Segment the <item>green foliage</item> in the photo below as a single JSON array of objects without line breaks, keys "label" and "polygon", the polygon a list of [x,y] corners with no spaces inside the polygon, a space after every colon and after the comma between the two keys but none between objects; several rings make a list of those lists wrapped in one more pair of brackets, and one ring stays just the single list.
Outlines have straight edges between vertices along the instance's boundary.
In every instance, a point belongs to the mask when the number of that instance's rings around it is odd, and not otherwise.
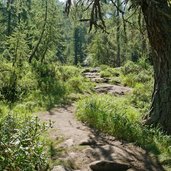
[{"label": "green foliage", "polygon": [[69,89],[70,94],[71,92],[78,93],[91,93],[93,90],[94,84],[90,82],[90,81],[86,79],[82,76],[78,76],[76,77],[72,77],[66,82],[68,83],[66,83]]},{"label": "green foliage", "polygon": [[17,81],[20,76],[14,68],[11,63],[7,62],[6,64],[2,63],[1,66],[0,81],[1,85],[0,86],[0,100],[4,100],[9,102],[10,104],[11,102],[13,103],[17,100],[21,99],[23,93],[22,90],[18,85]]},{"label": "green foliage", "polygon": [[135,74],[139,73],[141,69],[140,68],[137,64],[131,61],[128,61],[122,68],[122,70],[121,70],[124,75],[127,75],[133,73],[131,74],[135,73]]},{"label": "green foliage", "polygon": [[140,83],[136,84],[132,92],[129,96],[129,99],[132,104],[137,108],[145,115],[148,111],[150,107],[151,103],[152,89],[152,85],[148,83],[149,84],[145,84]]},{"label": "green foliage", "polygon": [[[104,14],[110,14],[105,19],[106,24],[109,29],[109,34],[99,32],[87,34],[85,24],[80,24],[74,19],[76,10],[71,10],[72,18],[66,18],[63,14],[63,7],[59,1],[53,0],[39,0],[25,1],[15,0],[8,3],[0,2],[0,37],[0,115],[0,170],[22,170],[26,171],[45,170],[47,166],[43,145],[40,134],[46,130],[45,125],[41,125],[37,118],[25,117],[30,113],[42,108],[46,110],[51,108],[55,104],[67,103],[67,97],[72,94],[76,95],[92,93],[94,84],[83,77],[81,73],[83,69],[72,66],[59,66],[63,64],[73,63],[78,64],[83,64],[86,56],[89,64],[94,66],[101,65],[100,77],[107,77],[111,78],[111,83],[116,84],[122,84],[127,86],[134,87],[132,93],[126,97],[96,96],[86,98],[78,102],[77,113],[78,118],[83,121],[100,130],[125,140],[136,143],[148,149],[158,151],[164,151],[169,147],[170,137],[164,135],[160,130],[143,126],[140,123],[141,119],[140,112],[146,112],[149,107],[153,81],[152,76],[152,70],[147,61],[149,54],[147,47],[148,43],[145,36],[140,35],[136,26],[138,26],[136,16],[131,19],[132,26],[123,26],[119,17],[116,17],[116,11],[108,5],[104,6]],[[120,56],[122,64],[127,63],[121,68],[112,68],[107,66],[116,66],[116,59],[118,48],[120,48]],[[81,11],[79,11],[79,18],[87,18]],[[130,61],[126,63],[127,58],[137,62],[136,64]],[[119,42],[117,40],[118,35],[121,47],[117,46]],[[7,115],[12,109],[13,115]],[[113,26],[118,20],[119,25]],[[129,13],[124,16],[129,18],[130,12]],[[32,55],[33,60],[29,60]],[[144,25],[142,22],[142,30]]]},{"label": "green foliage", "polygon": [[46,125],[41,125],[38,120],[39,119],[35,118],[26,117],[23,119],[20,117],[15,117],[11,115],[7,115],[0,123],[0,170],[9,170],[7,171],[19,170],[26,171],[47,170],[48,166],[47,161],[47,156],[45,152],[44,144],[40,136],[42,132],[46,131],[47,127]]},{"label": "green foliage", "polygon": [[110,80],[109,81],[110,84],[119,85],[121,84],[121,79],[119,77],[115,77]]},{"label": "green foliage", "polygon": [[101,77],[109,77],[114,78],[115,77],[119,77],[121,73],[120,68],[112,68],[108,66],[107,68],[105,65],[102,65],[101,67],[100,65],[101,71],[100,73]]},{"label": "green foliage", "polygon": [[72,77],[76,76],[74,77],[76,77],[80,75],[81,71],[80,69],[74,66],[61,66],[63,67],[58,67],[59,73],[59,77],[64,81],[66,81]]},{"label": "green foliage", "polygon": [[152,75],[153,77],[153,74],[151,66],[147,64],[146,65],[138,64],[137,64],[133,62],[130,61],[128,62],[122,67],[121,68],[122,76],[121,74],[122,83],[123,85],[131,87],[136,87],[134,86],[138,83],[149,83],[149,81],[152,85],[153,80]]},{"label": "green foliage", "polygon": [[102,77],[106,77],[110,78],[109,81],[110,85],[111,84],[117,85],[122,83],[120,82],[124,82],[120,80],[124,79],[122,77],[122,75],[121,68],[113,68],[106,65],[101,65],[100,68],[101,68],[100,75]]},{"label": "green foliage", "polygon": [[96,34],[93,38],[87,49],[88,49],[88,53],[91,58],[89,61],[90,65],[95,66],[104,64],[107,65],[112,65],[114,60],[114,47],[111,46],[111,43],[106,34]]},{"label": "green foliage", "polygon": [[27,60],[27,56],[29,53],[30,52],[29,47],[27,40],[27,33],[25,29],[26,29],[24,24],[22,24],[17,27],[19,28],[15,28],[14,32],[8,37],[7,38],[5,42],[5,49],[3,55],[6,58],[13,63],[13,65],[17,64],[18,65],[22,65],[22,60]]},{"label": "green foliage", "polygon": [[138,121],[140,116],[139,112],[134,108],[130,106],[130,103],[124,98],[114,97],[107,95],[102,96],[98,95],[97,96],[89,97],[79,101],[77,107],[77,117],[81,120],[88,123],[88,124],[101,130],[112,134],[120,138],[127,138],[131,139],[132,138],[130,133],[129,130],[127,132],[127,126],[125,122],[132,122],[134,123]]},{"label": "green foliage", "polygon": [[114,97],[107,95],[102,96],[98,95],[96,96],[90,97],[80,100],[77,104],[77,115],[78,119],[99,130],[114,136],[120,139],[125,140],[129,142],[133,142],[153,152],[158,154],[163,153],[171,154],[170,144],[171,142],[171,137],[166,135],[159,129],[146,126],[142,126],[140,113],[133,107],[131,105],[127,99],[118,97]]}]

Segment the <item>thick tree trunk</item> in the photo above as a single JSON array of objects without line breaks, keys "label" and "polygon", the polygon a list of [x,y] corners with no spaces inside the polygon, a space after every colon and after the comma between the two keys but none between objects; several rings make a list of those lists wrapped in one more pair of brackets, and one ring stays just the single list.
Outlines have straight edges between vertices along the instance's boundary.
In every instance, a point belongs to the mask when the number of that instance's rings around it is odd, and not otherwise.
[{"label": "thick tree trunk", "polygon": [[149,118],[147,123],[158,124],[166,131],[170,134],[171,134],[171,6],[170,8],[166,0],[154,0],[156,1],[148,0],[143,0],[141,6],[142,10],[145,20],[147,28],[150,43],[152,48],[153,54],[153,58],[154,70],[155,80],[153,98],[150,114]]}]

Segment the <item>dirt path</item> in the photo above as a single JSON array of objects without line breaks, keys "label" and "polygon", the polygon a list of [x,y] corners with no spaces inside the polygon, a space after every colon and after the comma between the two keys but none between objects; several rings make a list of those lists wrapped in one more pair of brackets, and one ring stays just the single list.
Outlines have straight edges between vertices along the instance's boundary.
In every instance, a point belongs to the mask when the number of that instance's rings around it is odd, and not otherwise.
[{"label": "dirt path", "polygon": [[[76,170],[85,171],[144,171],[165,171],[160,165],[157,158],[156,158],[140,148],[135,146],[131,144],[124,143],[114,139],[113,137],[103,135],[88,127],[76,120],[74,115],[75,109],[75,105],[70,106],[62,107],[53,109],[48,112],[43,113],[39,113],[39,117],[42,121],[46,121],[50,120],[55,123],[53,123],[53,128],[49,130],[48,136],[52,139],[52,141],[55,145],[57,153],[52,156],[52,159],[58,161],[52,170],[55,171],[72,171]],[[61,153],[58,152],[60,148]]]},{"label": "dirt path", "polygon": [[[164,171],[157,158],[153,156],[146,151],[132,144],[124,143],[117,140],[113,137],[108,136],[100,133],[88,127],[82,123],[76,120],[75,115],[75,108],[74,103],[73,105],[64,107],[54,108],[47,112],[43,113],[39,113],[39,117],[42,121],[46,121],[51,120],[53,123],[53,128],[49,130],[48,135],[53,143],[52,158],[54,164],[53,171],[96,171]],[[85,72],[84,76],[97,83],[95,90],[98,93],[108,93],[114,95],[123,95],[131,91],[130,88],[119,85],[113,85],[109,84],[105,78],[101,78],[99,73],[99,69],[94,69],[90,72]]]}]

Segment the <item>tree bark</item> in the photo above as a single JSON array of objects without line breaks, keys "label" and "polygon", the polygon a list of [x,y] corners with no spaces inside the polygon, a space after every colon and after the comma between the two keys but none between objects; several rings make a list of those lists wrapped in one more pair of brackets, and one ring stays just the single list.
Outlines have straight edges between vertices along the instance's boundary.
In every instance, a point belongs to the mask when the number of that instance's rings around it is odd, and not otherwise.
[{"label": "tree bark", "polygon": [[76,27],[74,31],[74,54],[75,52],[74,57],[74,65],[77,65],[78,63],[78,58],[79,44],[79,28]]},{"label": "tree bark", "polygon": [[167,0],[154,0],[156,1],[148,0],[142,0],[141,7],[145,20],[148,33],[149,40],[152,48],[153,58],[152,58],[154,66],[154,77],[155,81],[154,88],[152,104],[149,117],[147,121],[147,123],[156,125],[159,124],[167,133],[171,134],[171,7],[168,5]]},{"label": "tree bark", "polygon": [[120,54],[120,0],[117,0],[117,8],[118,6],[117,11],[117,23],[116,21],[117,25],[117,29],[116,32],[117,36],[116,34],[117,42],[117,67],[120,67],[121,63]]},{"label": "tree bark", "polygon": [[11,27],[12,13],[12,8],[11,10],[12,6],[11,6],[13,2],[12,0],[8,0],[7,3],[8,19],[7,26],[7,35],[8,37],[11,33]]}]

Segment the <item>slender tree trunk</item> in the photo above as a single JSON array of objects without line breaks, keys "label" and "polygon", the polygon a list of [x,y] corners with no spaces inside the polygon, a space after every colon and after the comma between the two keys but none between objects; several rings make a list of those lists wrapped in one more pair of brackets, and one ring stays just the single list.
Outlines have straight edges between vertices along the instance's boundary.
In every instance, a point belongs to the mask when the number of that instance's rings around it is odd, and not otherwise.
[{"label": "slender tree trunk", "polygon": [[77,65],[78,63],[78,58],[79,44],[79,28],[76,27],[74,31],[74,54],[75,52],[74,57],[74,65]]},{"label": "slender tree trunk", "polygon": [[7,3],[8,19],[7,24],[7,35],[8,37],[11,33],[11,25],[12,11],[11,9],[12,7],[11,8],[12,0],[8,0]]},{"label": "slender tree trunk", "polygon": [[171,134],[171,7],[168,6],[167,0],[154,0],[156,1],[148,0],[144,0],[142,4],[141,5],[142,10],[145,20],[147,28],[149,40],[152,48],[153,55],[153,59],[155,79],[153,98],[150,114],[149,118],[147,122],[147,123],[151,124],[159,124],[166,131],[170,134]]},{"label": "slender tree trunk", "polygon": [[120,15],[119,17],[120,13],[119,9],[120,7],[120,0],[117,0],[117,7],[118,5],[117,14],[117,32],[116,30],[117,38],[117,67],[120,67],[121,63],[120,54]]},{"label": "slender tree trunk", "polygon": [[143,34],[142,32],[141,39],[142,39],[142,43],[141,48],[142,46],[141,50],[141,54],[142,56],[147,53],[147,49],[146,36],[144,32],[145,28],[145,23],[144,19],[141,19],[142,26],[141,27]]}]

